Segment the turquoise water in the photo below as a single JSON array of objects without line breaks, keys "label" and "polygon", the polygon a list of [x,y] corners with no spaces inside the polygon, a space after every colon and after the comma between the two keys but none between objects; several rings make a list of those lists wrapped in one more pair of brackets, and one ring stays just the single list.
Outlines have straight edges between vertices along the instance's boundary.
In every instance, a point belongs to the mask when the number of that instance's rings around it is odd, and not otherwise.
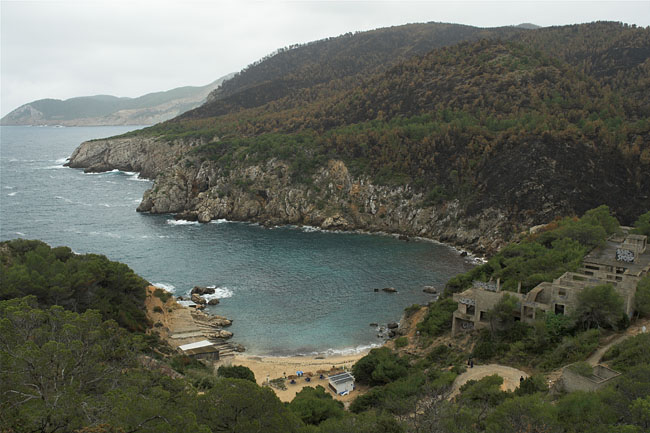
[{"label": "turquoise water", "polygon": [[[133,129],[128,127],[0,127],[0,239],[39,238],[53,245],[67,245],[79,253],[98,253],[127,264],[150,282],[169,288],[179,295],[186,295],[194,285],[215,285],[222,302],[209,310],[233,319],[234,340],[245,345],[253,354],[278,355],[350,351],[382,343],[371,324],[399,320],[404,308],[414,303],[424,303],[432,298],[421,290],[424,285],[443,286],[447,278],[471,268],[472,264],[449,247],[428,241],[403,242],[389,236],[323,232],[309,228],[281,227],[270,229],[252,224],[217,221],[207,224],[177,222],[169,215],[138,214],[134,211],[143,193],[152,183],[137,178],[137,174],[120,172],[88,174],[61,166],[78,144],[85,140],[115,135]],[[387,286],[398,288],[396,295],[372,290]]]}]

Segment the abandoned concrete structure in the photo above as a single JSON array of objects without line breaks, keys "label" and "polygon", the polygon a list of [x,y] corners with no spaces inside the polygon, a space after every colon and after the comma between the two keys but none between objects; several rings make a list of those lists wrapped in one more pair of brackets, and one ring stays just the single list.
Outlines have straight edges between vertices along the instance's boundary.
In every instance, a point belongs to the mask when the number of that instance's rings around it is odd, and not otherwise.
[{"label": "abandoned concrete structure", "polygon": [[[611,284],[623,300],[626,313],[631,317],[634,311],[634,297],[639,280],[650,273],[650,252],[647,248],[647,236],[624,233],[609,237],[604,246],[593,249],[584,259],[582,266],[577,272],[568,272],[551,282],[542,282],[526,294],[506,292],[519,300],[520,309],[516,314],[515,320],[533,322],[538,315],[551,311],[557,314],[567,314],[577,306],[578,295],[584,288],[604,284]],[[458,309],[453,313],[452,334],[456,334],[460,331],[485,328],[489,326],[488,313],[499,301],[505,293],[500,290],[500,281],[495,282],[475,282],[472,288],[453,295],[453,299],[458,303]]]},{"label": "abandoned concrete structure", "polygon": [[571,368],[573,364],[562,368],[561,385],[565,392],[581,391],[592,392],[600,389],[613,381],[617,377],[622,374],[605,366],[600,364],[593,367],[593,370],[591,374],[587,376],[582,375]]},{"label": "abandoned concrete structure", "polygon": [[213,343],[207,340],[200,341],[179,346],[178,349],[185,355],[196,359],[200,359],[212,361],[219,361],[219,349]]}]

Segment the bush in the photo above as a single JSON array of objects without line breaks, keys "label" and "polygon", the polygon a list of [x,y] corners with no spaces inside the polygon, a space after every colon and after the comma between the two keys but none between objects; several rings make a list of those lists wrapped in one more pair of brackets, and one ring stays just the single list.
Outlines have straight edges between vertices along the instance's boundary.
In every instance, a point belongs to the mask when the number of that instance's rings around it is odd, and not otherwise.
[{"label": "bush", "polygon": [[599,346],[600,331],[596,329],[592,329],[581,333],[573,337],[564,337],[560,345],[547,355],[545,355],[539,365],[541,369],[549,370],[574,362],[583,360]]},{"label": "bush", "polygon": [[334,400],[330,394],[326,392],[324,388],[320,385],[315,388],[311,387],[305,387],[299,392],[289,404],[289,409],[299,417],[305,424],[317,425],[330,418],[341,418],[344,414],[343,403]]},{"label": "bush", "polygon": [[163,303],[163,304],[167,302],[172,296],[172,294],[160,288],[156,288],[153,293],[153,295],[159,298]]},{"label": "bush", "polygon": [[398,348],[402,348],[408,345],[408,338],[404,336],[401,336],[395,340],[395,347]]},{"label": "bush", "polygon": [[570,365],[568,368],[573,372],[582,376],[587,377],[592,376],[593,374],[593,368],[589,363],[585,361],[581,361]]},{"label": "bush", "polygon": [[611,284],[605,284],[592,287],[587,287],[580,292],[577,297],[578,303],[573,315],[577,322],[581,324],[585,330],[595,327],[605,327],[617,329],[625,313],[623,300],[616,292]]},{"label": "bush", "polygon": [[540,392],[545,393],[548,391],[548,387],[546,379],[543,375],[538,374],[530,376],[521,381],[519,386],[514,392],[516,396],[520,396],[534,394]]},{"label": "bush", "polygon": [[352,372],[357,382],[373,386],[386,384],[406,376],[408,372],[408,363],[405,359],[400,357],[389,349],[385,347],[373,349],[365,356],[358,361],[352,368]]},{"label": "bush", "polygon": [[171,358],[170,364],[173,369],[182,374],[185,374],[188,370],[192,369],[207,370],[207,366],[200,361],[194,358],[184,355],[176,355]]},{"label": "bush", "polygon": [[604,354],[602,359],[609,362],[607,363],[616,370],[625,372],[639,365],[647,364],[650,359],[650,333],[644,333],[628,338],[612,347]]},{"label": "bush", "polygon": [[218,368],[217,373],[219,376],[225,378],[242,379],[250,381],[256,384],[256,380],[254,374],[248,367],[242,366],[223,366],[223,365]]},{"label": "bush", "polygon": [[424,334],[431,336],[436,336],[451,329],[453,312],[457,309],[457,303],[450,298],[445,298],[438,301],[429,306],[429,309],[422,322],[417,324],[417,330]]}]

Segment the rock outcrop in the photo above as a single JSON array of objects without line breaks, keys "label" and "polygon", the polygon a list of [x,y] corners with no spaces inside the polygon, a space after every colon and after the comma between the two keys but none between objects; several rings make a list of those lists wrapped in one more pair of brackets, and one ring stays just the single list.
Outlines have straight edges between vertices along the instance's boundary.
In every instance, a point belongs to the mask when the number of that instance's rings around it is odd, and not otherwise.
[{"label": "rock outcrop", "polygon": [[[483,254],[496,250],[518,232],[519,226],[501,209],[489,206],[468,216],[459,200],[451,200],[439,205],[424,206],[422,194],[407,186],[375,185],[369,178],[352,177],[343,161],[332,160],[316,171],[310,184],[292,182],[289,166],[275,158],[256,165],[237,165],[224,169],[209,160],[202,161],[190,152],[202,141],[186,141],[162,142],[152,138],[119,138],[98,140],[82,143],[71,156],[68,165],[74,168],[83,168],[87,171],[106,171],[114,169],[140,172],[140,176],[154,180],[154,186],[146,191],[137,210],[141,212],[181,214],[185,219],[195,219],[204,223],[214,219],[258,222],[268,225],[292,224],[313,226],[331,230],[354,230],[394,233],[415,237],[431,238],[447,243],[464,247],[476,253]],[[518,221],[525,227],[532,224],[532,216],[530,221]]]}]

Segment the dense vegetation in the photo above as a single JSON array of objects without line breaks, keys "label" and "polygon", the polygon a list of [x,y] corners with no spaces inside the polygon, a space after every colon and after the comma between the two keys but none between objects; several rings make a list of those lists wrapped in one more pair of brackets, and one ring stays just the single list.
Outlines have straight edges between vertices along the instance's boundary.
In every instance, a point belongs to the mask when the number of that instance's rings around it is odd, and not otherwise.
[{"label": "dense vegetation", "polygon": [[[423,194],[422,206],[431,206],[458,198],[469,215],[491,207],[506,211],[514,222],[534,215],[539,222],[562,214],[581,213],[605,201],[626,224],[648,207],[650,180],[644,174],[650,166],[650,129],[646,93],[650,82],[650,30],[613,23],[598,23],[533,30],[511,29],[479,30],[467,27],[430,23],[349,35],[285,50],[246,69],[216,92],[208,104],[181,117],[132,134],[149,134],[168,140],[193,138],[203,144],[184,160],[189,166],[211,159],[227,173],[232,166],[256,164],[276,157],[290,163],[292,181],[309,184],[316,169],[332,158],[343,160],[354,176],[369,177],[375,184],[406,185]],[[581,170],[575,170],[576,160],[586,163]]]},{"label": "dense vegetation", "polygon": [[[502,378],[493,375],[463,385],[455,399],[447,399],[455,378],[466,370],[469,359],[521,366],[534,372],[549,371],[577,361],[574,367],[587,374],[592,370],[584,361],[598,346],[602,333],[626,325],[620,302],[610,285],[598,286],[581,293],[581,307],[571,316],[547,314],[531,325],[513,321],[514,298],[506,295],[488,315],[494,325],[474,338],[473,344],[438,339],[449,329],[454,304],[448,297],[431,304],[424,319],[418,324],[419,336],[396,339],[394,351],[387,347],[372,350],[351,368],[359,386],[370,388],[351,402],[348,412],[322,387],[302,389],[289,404],[282,404],[270,388],[257,386],[253,373],[243,366],[221,366],[215,374],[200,362],[184,356],[164,356],[163,344],[146,335],[126,331],[130,321],[117,325],[123,315],[90,309],[95,303],[68,302],[76,296],[61,296],[62,288],[97,293],[127,287],[134,297],[145,283],[124,265],[113,264],[101,256],[72,254],[66,247],[51,248],[41,242],[18,240],[1,243],[3,274],[0,316],[0,431],[75,431],[83,433],[156,432],[299,432],[304,433],[365,432],[369,433],[466,432],[644,432],[650,427],[650,343],[648,334],[636,335],[610,348],[602,359],[622,374],[612,384],[596,392],[551,393],[543,376],[534,373],[513,392],[501,391]],[[542,272],[549,279],[620,228],[606,207],[599,207],[576,219],[559,220],[506,249],[476,271],[457,278],[447,289],[461,288],[471,277],[489,278],[502,271],[503,283]],[[637,305],[646,306],[650,277],[640,281]],[[98,286],[74,286],[65,281],[91,281],[77,274],[95,275]],[[420,308],[414,305],[406,311],[410,318]],[[647,215],[642,215],[635,226],[642,227]],[[98,282],[112,281],[115,285],[102,285]],[[152,342],[160,350],[150,351]]]},{"label": "dense vegetation", "polygon": [[99,310],[104,320],[114,319],[120,326],[133,331],[144,331],[148,324],[144,311],[145,288],[148,283],[132,271],[127,265],[109,260],[104,256],[92,254],[79,255],[74,253],[67,247],[52,248],[41,241],[17,239],[0,243],[0,263],[2,275],[0,282],[0,301],[30,295],[35,296],[40,306],[59,305],[69,310],[83,312],[89,309]]},{"label": "dense vegetation", "polygon": [[580,218],[563,218],[546,225],[538,232],[527,237],[519,243],[512,243],[490,258],[488,262],[449,280],[445,289],[447,294],[458,292],[470,287],[475,280],[484,281],[500,279],[503,290],[516,291],[520,282],[522,292],[526,293],[541,282],[550,281],[568,271],[575,271],[580,265],[584,256],[596,246],[602,245],[608,236],[618,230],[619,224],[615,217],[611,216],[609,208],[604,205],[588,211]]}]

